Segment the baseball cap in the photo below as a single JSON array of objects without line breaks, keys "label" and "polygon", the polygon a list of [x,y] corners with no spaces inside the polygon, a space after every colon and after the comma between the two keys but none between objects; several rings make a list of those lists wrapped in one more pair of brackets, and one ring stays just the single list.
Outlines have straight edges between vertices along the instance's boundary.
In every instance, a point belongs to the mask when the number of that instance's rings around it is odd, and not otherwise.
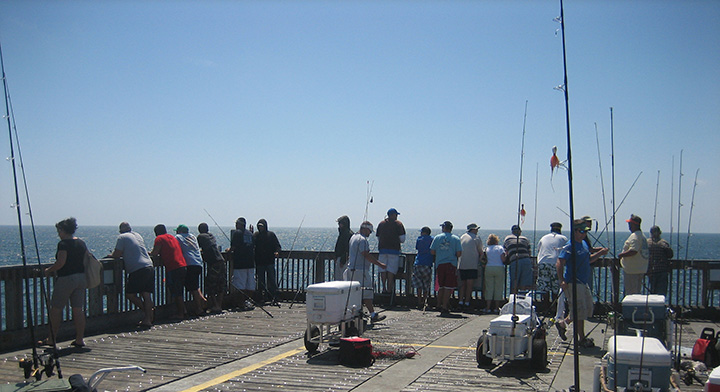
[{"label": "baseball cap", "polygon": [[640,225],[642,221],[642,220],[639,216],[632,214],[628,220],[625,221],[629,223],[631,222]]},{"label": "baseball cap", "polygon": [[175,232],[180,233],[190,232],[189,231],[189,227],[184,224],[180,224],[175,230]]},{"label": "baseball cap", "polygon": [[449,228],[453,228],[453,224],[450,221],[446,221],[444,222],[439,226]]},{"label": "baseball cap", "polygon": [[390,208],[387,212],[387,215],[395,214],[397,215],[401,214],[394,208]]}]

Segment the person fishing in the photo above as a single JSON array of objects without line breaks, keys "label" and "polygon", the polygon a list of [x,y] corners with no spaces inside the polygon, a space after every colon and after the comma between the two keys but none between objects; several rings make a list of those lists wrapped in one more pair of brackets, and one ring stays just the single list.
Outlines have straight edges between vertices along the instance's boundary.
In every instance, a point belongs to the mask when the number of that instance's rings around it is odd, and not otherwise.
[{"label": "person fishing", "polygon": [[198,233],[197,240],[200,248],[203,261],[206,265],[205,289],[207,298],[210,306],[210,312],[215,313],[221,313],[224,295],[227,290],[227,280],[226,275],[227,267],[226,262],[221,253],[213,234],[209,232],[209,228],[207,223],[203,222],[198,225]]},{"label": "person fishing", "polygon": [[50,337],[38,342],[38,345],[54,345],[62,319],[62,312],[70,299],[72,314],[76,336],[71,345],[75,347],[84,347],[84,333],[86,321],[84,308],[85,298],[85,291],[87,287],[83,261],[87,246],[82,240],[74,236],[78,226],[75,218],[71,217],[55,224],[60,241],[57,246],[56,259],[55,263],[44,270],[45,277],[57,272],[57,278],[54,285],[49,316],[49,322],[51,330]]},{"label": "person fishing", "polygon": [[275,260],[278,256],[281,249],[280,243],[274,232],[268,230],[266,219],[261,219],[256,223],[257,230],[253,235],[253,242],[255,250],[255,263],[257,282],[258,287],[263,294],[266,300],[269,300],[272,305],[277,305],[277,296],[278,290],[277,275],[275,265]]},{"label": "person fishing", "polygon": [[617,255],[620,260],[624,273],[624,295],[637,294],[641,294],[643,279],[648,267],[648,244],[646,239],[641,230],[642,217],[632,214],[627,221],[631,234],[625,242],[621,253]]},{"label": "person fishing", "polygon": [[650,230],[651,238],[647,240],[649,253],[647,274],[649,279],[650,294],[657,294],[667,296],[668,289],[671,259],[674,257],[674,253],[669,243],[661,237],[662,232],[659,226],[652,226]]},{"label": "person fishing", "polygon": [[349,241],[354,233],[350,228],[350,219],[346,214],[337,219],[339,233],[336,242],[334,250],[335,263],[334,278],[335,281],[343,280],[343,275],[347,265],[349,248]]},{"label": "person fishing", "polygon": [[378,238],[379,261],[383,262],[387,267],[381,269],[380,275],[384,294],[395,294],[395,278],[400,266],[401,244],[405,242],[406,232],[403,224],[398,218],[399,212],[394,208],[390,208],[387,212],[387,218],[378,224],[376,235]]},{"label": "person fishing", "polygon": [[[572,240],[567,243],[559,253],[556,268],[558,280],[561,288],[566,294],[569,304],[569,309],[573,309],[573,302],[576,301],[577,311],[577,330],[579,338],[578,346],[587,348],[594,347],[594,343],[592,339],[585,336],[584,320],[592,316],[594,302],[588,283],[591,278],[591,264],[601,256],[608,253],[608,248],[602,248],[595,253],[591,254],[584,240],[588,231],[585,221],[576,218],[573,222]],[[573,321],[572,310],[567,318],[559,320],[556,325],[562,339],[566,341],[566,327]],[[572,296],[576,290],[577,300]],[[577,287],[573,290],[572,285]],[[575,276],[573,271],[577,271]]]},{"label": "person fishing", "polygon": [[360,230],[351,237],[349,244],[349,253],[348,266],[344,274],[345,281],[356,281],[360,282],[362,289],[362,301],[370,314],[370,319],[371,323],[375,323],[384,320],[387,316],[376,313],[373,304],[373,298],[374,296],[370,263],[382,268],[386,268],[386,265],[378,260],[370,254],[370,248],[367,238],[373,231],[373,227],[372,223],[368,221],[364,221],[361,225]]},{"label": "person fishing", "polygon": [[227,250],[232,256],[232,265],[233,269],[231,285],[241,295],[234,300],[239,310],[252,310],[254,307],[252,301],[256,288],[255,265],[253,238],[253,225],[246,229],[246,219],[240,216],[235,223],[236,229],[231,231],[231,245]]}]

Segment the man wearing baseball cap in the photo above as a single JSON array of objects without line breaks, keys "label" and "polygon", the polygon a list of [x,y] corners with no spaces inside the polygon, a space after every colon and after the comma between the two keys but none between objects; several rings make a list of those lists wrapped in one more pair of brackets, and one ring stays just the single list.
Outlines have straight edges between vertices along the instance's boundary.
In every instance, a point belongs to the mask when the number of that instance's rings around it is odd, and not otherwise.
[{"label": "man wearing baseball cap", "polygon": [[623,251],[617,255],[624,271],[624,295],[637,294],[641,293],[642,285],[644,276],[647,271],[649,251],[647,240],[641,230],[641,225],[642,219],[638,216],[633,214],[626,221],[632,234],[628,238],[624,244]]},{"label": "man wearing baseball cap", "polygon": [[374,296],[372,278],[370,272],[371,268],[370,264],[374,264],[381,268],[386,268],[386,265],[373,257],[370,253],[370,248],[367,238],[373,231],[373,225],[370,221],[365,221],[361,224],[359,232],[352,235],[349,242],[349,255],[347,267],[344,273],[344,277],[346,281],[359,281],[363,290],[362,297],[363,303],[370,313],[371,324],[383,320],[386,316],[375,313],[373,303]]},{"label": "man wearing baseball cap", "polygon": [[453,224],[449,221],[445,221],[441,226],[443,232],[435,236],[431,244],[431,254],[435,256],[436,272],[438,283],[440,287],[438,294],[438,306],[443,317],[450,315],[449,304],[450,297],[457,287],[457,269],[458,259],[462,254],[462,247],[460,238],[452,234]]}]

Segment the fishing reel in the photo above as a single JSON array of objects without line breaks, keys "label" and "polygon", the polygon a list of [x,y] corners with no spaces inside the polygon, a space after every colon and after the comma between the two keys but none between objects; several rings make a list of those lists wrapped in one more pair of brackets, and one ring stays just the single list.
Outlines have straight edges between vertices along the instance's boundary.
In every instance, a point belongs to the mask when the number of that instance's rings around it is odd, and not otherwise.
[{"label": "fishing reel", "polygon": [[54,374],[53,370],[55,366],[55,359],[51,356],[41,356],[37,358],[40,366],[35,367],[34,361],[28,358],[24,358],[19,361],[19,366],[23,371],[25,379],[29,379],[33,376],[37,381],[41,380],[43,373],[48,377],[50,377]]}]

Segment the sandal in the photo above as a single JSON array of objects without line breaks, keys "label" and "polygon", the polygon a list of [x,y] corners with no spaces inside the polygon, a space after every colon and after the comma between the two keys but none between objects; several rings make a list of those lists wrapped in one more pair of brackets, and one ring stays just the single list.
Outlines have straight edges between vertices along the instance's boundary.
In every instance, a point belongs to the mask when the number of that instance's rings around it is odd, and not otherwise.
[{"label": "sandal", "polygon": [[50,338],[45,338],[47,339],[39,340],[36,344],[39,346],[52,346],[55,344],[50,341]]}]

